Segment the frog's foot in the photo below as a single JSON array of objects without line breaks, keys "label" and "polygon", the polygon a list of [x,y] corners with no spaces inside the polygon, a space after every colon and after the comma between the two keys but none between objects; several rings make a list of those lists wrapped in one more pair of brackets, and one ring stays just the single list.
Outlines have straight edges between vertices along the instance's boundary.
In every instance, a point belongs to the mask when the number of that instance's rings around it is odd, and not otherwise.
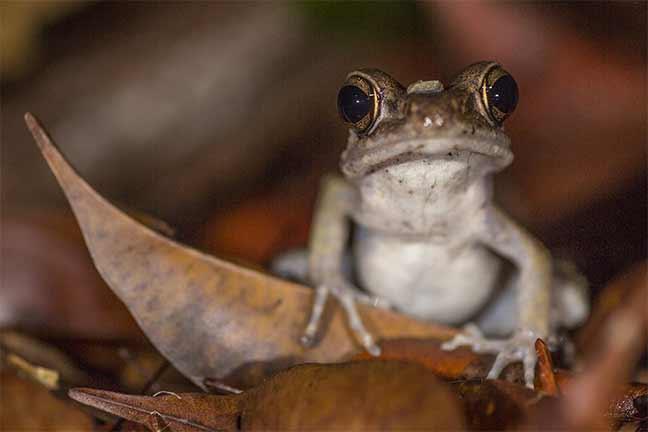
[{"label": "frog's foot", "polygon": [[328,282],[317,287],[309,321],[301,338],[301,343],[305,346],[312,346],[314,341],[329,294],[332,294],[339,302],[346,314],[349,325],[356,338],[369,353],[375,356],[380,355],[380,349],[376,343],[374,338],[366,329],[363,324],[356,307],[356,301],[378,307],[389,307],[389,303],[384,300],[361,292],[341,278],[337,279]]},{"label": "frog's foot", "polygon": [[484,337],[479,329],[475,325],[470,325],[464,328],[464,333],[458,334],[451,340],[442,344],[442,349],[447,350],[453,350],[461,346],[469,346],[475,353],[481,353],[496,354],[496,358],[487,377],[489,379],[496,379],[507,365],[519,361],[523,362],[524,370],[524,378],[526,386],[532,389],[534,388],[535,367],[537,360],[537,355],[535,349],[535,342],[538,337],[533,331],[527,330],[518,330],[510,338],[502,340],[495,340]]}]

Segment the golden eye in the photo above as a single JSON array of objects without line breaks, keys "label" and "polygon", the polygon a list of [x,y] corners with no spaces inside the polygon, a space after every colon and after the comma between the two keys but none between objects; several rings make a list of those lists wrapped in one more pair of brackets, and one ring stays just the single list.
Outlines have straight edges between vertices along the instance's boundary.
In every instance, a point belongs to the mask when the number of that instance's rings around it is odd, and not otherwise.
[{"label": "golden eye", "polygon": [[482,99],[487,112],[491,119],[495,124],[500,125],[516,108],[518,101],[518,87],[516,82],[510,74],[500,67],[495,67],[488,72],[482,84],[481,93]]},{"label": "golden eye", "polygon": [[370,129],[374,123],[378,115],[379,102],[378,93],[373,84],[363,77],[352,75],[347,80],[344,86],[339,90],[337,100],[338,110],[342,119],[358,132],[362,133]]}]

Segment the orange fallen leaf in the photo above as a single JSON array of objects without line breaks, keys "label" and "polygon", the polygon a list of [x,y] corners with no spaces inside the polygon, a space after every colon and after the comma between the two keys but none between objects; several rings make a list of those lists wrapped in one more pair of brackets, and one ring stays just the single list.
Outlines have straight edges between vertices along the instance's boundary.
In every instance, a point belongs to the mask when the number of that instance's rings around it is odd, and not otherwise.
[{"label": "orange fallen leaf", "polygon": [[536,373],[535,388],[540,391],[549,395],[555,396],[559,395],[559,388],[554,373],[553,363],[551,358],[551,354],[545,342],[538,338],[535,343],[535,348],[538,358],[538,362],[536,368]]},{"label": "orange fallen leaf", "polygon": [[[494,356],[489,354],[477,354],[465,346],[451,351],[442,350],[439,341],[431,340],[403,339],[386,340],[379,344],[381,349],[380,359],[415,362],[427,368],[440,377],[449,380],[467,380],[475,378],[485,378],[494,360]],[[353,358],[360,360],[370,360],[375,358],[366,352],[361,352]],[[519,381],[524,382],[519,373]]]}]

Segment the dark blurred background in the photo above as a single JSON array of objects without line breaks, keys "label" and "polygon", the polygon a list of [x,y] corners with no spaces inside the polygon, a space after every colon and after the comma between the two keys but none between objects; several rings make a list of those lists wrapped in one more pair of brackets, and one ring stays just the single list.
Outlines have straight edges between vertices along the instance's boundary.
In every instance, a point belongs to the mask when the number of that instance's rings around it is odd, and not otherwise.
[{"label": "dark blurred background", "polygon": [[177,229],[178,239],[215,254],[262,265],[277,251],[305,244],[319,175],[337,169],[337,159],[346,142],[346,130],[336,114],[336,92],[347,72],[359,67],[379,67],[406,84],[421,79],[450,80],[463,66],[479,60],[495,59],[514,75],[520,88],[520,104],[505,128],[512,138],[516,161],[497,177],[497,199],[513,215],[550,246],[553,251],[576,262],[590,279],[594,293],[631,264],[646,258],[646,2],[506,3],[502,2],[382,3],[155,3],[125,2],[77,3],[49,2],[3,2],[0,28],[2,92],[2,287],[0,291],[0,325],[51,338],[124,340],[139,334],[126,311],[96,274],[65,199],[26,130],[21,116],[28,110],[40,117],[71,162],[101,193],[125,206],[163,218]]}]

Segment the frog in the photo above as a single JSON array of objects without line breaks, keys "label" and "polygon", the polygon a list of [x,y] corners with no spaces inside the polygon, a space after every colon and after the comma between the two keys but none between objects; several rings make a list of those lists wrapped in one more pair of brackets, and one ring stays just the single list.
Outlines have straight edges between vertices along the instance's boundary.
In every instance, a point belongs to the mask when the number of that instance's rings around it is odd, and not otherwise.
[{"label": "frog", "polygon": [[375,337],[367,330],[356,306],[358,302],[395,310],[415,318],[460,327],[460,332],[441,346],[448,351],[465,345],[475,352],[496,355],[487,378],[496,379],[507,365],[522,361],[526,386],[533,388],[536,359],[535,340],[553,338],[561,328],[574,328],[588,316],[587,281],[571,264],[554,259],[545,245],[504,212],[494,201],[493,176],[513,162],[512,143],[503,126],[518,105],[519,91],[514,77],[495,61],[481,61],[464,68],[446,87],[440,80],[421,80],[406,86],[379,69],[358,69],[348,74],[338,93],[338,112],[349,129],[347,145],[340,158],[340,174],[329,175],[322,179],[307,250],[275,260],[274,269],[280,274],[305,278],[316,291],[301,343],[311,347],[316,341],[322,315],[329,296],[335,297],[343,309],[349,326],[358,342],[373,356],[381,353]]}]

